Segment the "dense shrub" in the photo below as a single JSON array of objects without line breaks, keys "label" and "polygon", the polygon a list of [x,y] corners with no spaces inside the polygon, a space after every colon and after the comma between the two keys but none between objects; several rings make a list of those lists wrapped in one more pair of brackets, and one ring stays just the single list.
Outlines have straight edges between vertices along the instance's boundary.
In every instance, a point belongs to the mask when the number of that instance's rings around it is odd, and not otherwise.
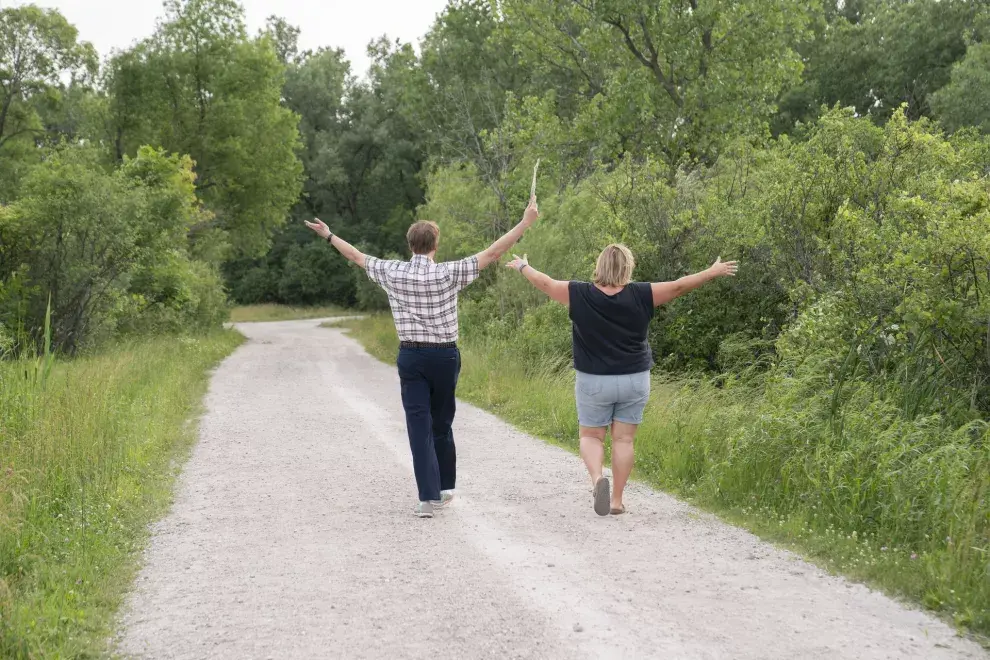
[{"label": "dense shrub", "polygon": [[114,170],[105,165],[103,153],[95,148],[63,145],[50,151],[43,162],[24,179],[21,198],[4,209],[0,219],[3,254],[0,277],[6,283],[0,293],[0,320],[10,327],[41,328],[50,300],[55,347],[70,352],[100,342],[122,331],[197,329],[217,324],[224,314],[225,300],[220,280],[212,267],[192,258],[186,237],[189,228],[206,217],[196,198],[191,160],[146,148]]},{"label": "dense shrub", "polygon": [[[938,383],[912,414],[944,413],[960,424],[990,411],[987,331],[990,254],[990,199],[987,192],[986,141],[974,136],[947,139],[929,122],[908,123],[899,112],[883,128],[844,110],[834,110],[806,130],[805,140],[782,137],[761,148],[741,142],[712,166],[666,179],[661,168],[647,160],[596,173],[541,200],[542,219],[516,251],[528,253],[532,264],[559,279],[589,279],[598,250],[610,241],[626,242],[637,256],[636,278],[650,280],[672,279],[707,266],[718,256],[741,259],[740,277],[712,284],[659,310],[650,336],[654,351],[662,367],[717,369],[726,356],[725,339],[750,347],[754,360],[765,354],[780,333],[827,303],[834,318],[827,328],[795,344],[797,325],[777,345],[791,362],[812,354],[838,369],[855,349],[857,376],[883,385],[883,392],[912,388],[914,382]],[[466,331],[503,339],[520,329],[519,341],[551,350],[538,333],[522,330],[546,299],[510,272],[487,274],[463,308]],[[494,193],[486,195],[470,170],[443,171],[432,178],[425,214],[438,220],[451,253],[476,250],[483,241],[482,219],[494,215]]]}]

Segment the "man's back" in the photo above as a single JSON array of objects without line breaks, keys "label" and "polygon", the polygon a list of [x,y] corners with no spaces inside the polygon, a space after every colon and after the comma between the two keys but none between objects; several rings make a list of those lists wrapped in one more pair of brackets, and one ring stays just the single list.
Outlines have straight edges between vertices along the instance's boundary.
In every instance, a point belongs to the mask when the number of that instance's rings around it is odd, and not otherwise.
[{"label": "man's back", "polygon": [[456,453],[452,428],[456,405],[456,386],[461,364],[458,347],[457,293],[478,277],[480,270],[497,261],[539,216],[534,197],[519,223],[485,250],[473,256],[458,261],[436,264],[432,258],[438,248],[439,228],[434,222],[418,221],[409,228],[406,239],[413,256],[409,262],[380,259],[364,254],[330,231],[319,219],[305,223],[352,262],[365,269],[370,279],[380,285],[388,295],[400,344],[396,361],[419,499],[415,514],[422,518],[433,518],[435,505],[442,507],[449,503],[456,481]]},{"label": "man's back", "polygon": [[473,256],[457,261],[437,264],[425,255],[416,254],[407,262],[366,257],[366,269],[369,277],[387,292],[399,340],[410,342],[445,343],[458,341],[457,305],[457,293],[479,276],[478,258]]}]

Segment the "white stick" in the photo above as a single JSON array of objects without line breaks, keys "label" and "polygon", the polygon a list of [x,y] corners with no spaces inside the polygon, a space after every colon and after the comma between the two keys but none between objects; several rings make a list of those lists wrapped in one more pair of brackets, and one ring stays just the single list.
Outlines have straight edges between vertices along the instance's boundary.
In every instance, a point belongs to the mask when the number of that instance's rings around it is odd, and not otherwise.
[{"label": "white stick", "polygon": [[533,175],[531,190],[531,198],[535,198],[536,194],[536,190],[537,174],[540,162],[540,159],[538,158],[535,165]]}]

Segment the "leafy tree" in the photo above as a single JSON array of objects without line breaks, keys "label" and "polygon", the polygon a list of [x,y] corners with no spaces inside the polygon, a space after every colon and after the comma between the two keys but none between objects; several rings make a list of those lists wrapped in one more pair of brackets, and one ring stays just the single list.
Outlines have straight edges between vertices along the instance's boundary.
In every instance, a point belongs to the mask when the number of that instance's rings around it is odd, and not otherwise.
[{"label": "leafy tree", "polygon": [[[278,286],[279,299],[285,303],[301,305],[310,305],[330,301],[345,307],[353,306],[355,299],[356,273],[349,264],[325,245],[311,240],[303,245],[296,244],[291,247],[284,264]],[[357,275],[363,277],[363,272]]]},{"label": "leafy tree", "polygon": [[286,66],[295,61],[299,56],[298,40],[300,32],[299,28],[290,24],[283,18],[273,15],[267,19],[265,28],[262,33],[270,39],[280,62]]},{"label": "leafy tree", "polygon": [[[404,81],[393,60],[375,62],[368,83],[359,83],[350,75],[350,66],[340,50],[323,49],[301,54],[288,68],[284,91],[285,104],[299,115],[303,147],[300,154],[305,169],[304,194],[293,210],[293,222],[276,236],[272,249],[264,259],[241,260],[228,266],[226,270],[234,298],[240,301],[327,302],[345,305],[354,304],[354,272],[350,269],[339,271],[332,267],[325,246],[313,245],[312,235],[300,222],[318,216],[370,251],[381,254],[405,249],[404,234],[423,195],[419,176],[425,157],[425,140],[414,131],[406,114],[398,111]],[[327,282],[319,283],[314,278],[321,269],[327,269]]]},{"label": "leafy tree", "polygon": [[269,37],[246,38],[242,8],[233,0],[171,0],[166,4],[167,14],[155,35],[114,60],[111,73],[113,131],[118,157],[133,153],[141,145],[149,144],[192,156],[196,164],[198,194],[215,216],[212,222],[192,229],[198,235],[210,235],[212,230],[223,230],[236,255],[263,255],[273,231],[283,223],[299,194],[302,167],[295,153],[299,144],[296,116],[281,104],[284,69]]},{"label": "leafy tree", "polygon": [[796,121],[805,121],[816,116],[821,106],[849,106],[881,123],[889,118],[901,104],[906,104],[906,116],[911,120],[932,116],[929,97],[948,82],[952,66],[966,54],[966,37],[980,22],[980,3],[961,0],[864,0],[854,3],[828,3],[825,20],[817,23],[814,37],[800,47],[806,62],[803,83],[787,90],[781,101],[782,116],[775,122],[775,132],[789,131]]},{"label": "leafy tree", "polygon": [[90,44],[77,41],[77,31],[57,10],[43,9],[33,5],[0,9],[0,200],[11,197],[14,184],[22,173],[25,161],[36,162],[37,151],[34,147],[37,140],[46,134],[46,128],[38,111],[40,106],[57,104],[66,88],[65,79],[69,78],[70,88],[96,74],[97,55]]},{"label": "leafy tree", "polygon": [[347,125],[345,95],[352,82],[349,63],[343,58],[343,51],[339,50],[322,50],[306,55],[287,71],[284,92],[286,105],[299,115],[302,146],[300,153],[306,176],[303,186],[304,195],[299,212],[308,216],[337,216],[336,202],[348,181],[348,172],[344,164],[340,141]]},{"label": "leafy tree", "polygon": [[578,131],[589,138],[606,135],[610,144],[605,159],[629,151],[650,150],[675,167],[685,156],[709,158],[727,138],[756,131],[770,117],[780,88],[799,77],[802,65],[794,47],[806,30],[814,10],[814,3],[773,2],[648,2],[644,0],[569,0],[565,2],[510,0],[501,4],[506,15],[506,30],[515,34],[527,66],[536,69],[569,69],[585,79],[584,87],[594,100],[583,105],[574,120]]},{"label": "leafy tree", "polygon": [[970,125],[985,134],[990,134],[990,43],[975,43],[969,46],[966,56],[953,67],[950,82],[934,94],[931,101],[932,107],[942,123],[948,130],[955,131]]},{"label": "leafy tree", "polygon": [[191,159],[144,148],[116,169],[107,169],[102,151],[91,147],[63,146],[50,151],[42,164],[31,171],[23,184],[23,195],[0,216],[0,241],[4,245],[0,277],[10,287],[0,305],[0,321],[14,327],[19,319],[29,329],[42,328],[47,304],[51,302],[56,347],[70,352],[117,334],[121,327],[184,330],[218,324],[224,308],[224,297],[217,274],[206,265],[192,260],[185,237],[190,227],[203,220],[205,213],[196,199]]},{"label": "leafy tree", "polygon": [[[477,136],[496,130],[502,122],[506,94],[511,91],[518,92],[528,88],[527,72],[521,67],[512,45],[498,36],[499,21],[494,4],[485,0],[456,0],[449,3],[422,41],[419,66],[427,88],[424,93],[427,104],[419,109],[424,115],[417,118],[417,127],[427,131],[431,138],[431,149],[445,159],[475,162],[481,172],[491,167],[492,156],[486,153]],[[403,66],[392,60],[386,73],[396,76],[411,68],[408,64]],[[408,58],[408,50],[400,56]]]}]

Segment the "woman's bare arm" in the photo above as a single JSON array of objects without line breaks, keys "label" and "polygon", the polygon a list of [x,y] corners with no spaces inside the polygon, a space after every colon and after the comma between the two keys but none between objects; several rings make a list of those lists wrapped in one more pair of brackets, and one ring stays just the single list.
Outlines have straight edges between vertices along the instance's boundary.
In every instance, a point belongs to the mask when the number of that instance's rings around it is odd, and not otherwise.
[{"label": "woman's bare arm", "polygon": [[521,273],[532,285],[546,294],[553,300],[566,306],[569,306],[569,282],[556,280],[530,266],[526,256],[521,258],[514,255],[514,259],[506,266],[515,269]]},{"label": "woman's bare arm", "polygon": [[652,283],[653,305],[658,306],[667,303],[693,290],[714,279],[724,276],[734,276],[738,269],[737,261],[722,262],[720,256],[713,265],[704,271],[683,277],[675,281]]}]

